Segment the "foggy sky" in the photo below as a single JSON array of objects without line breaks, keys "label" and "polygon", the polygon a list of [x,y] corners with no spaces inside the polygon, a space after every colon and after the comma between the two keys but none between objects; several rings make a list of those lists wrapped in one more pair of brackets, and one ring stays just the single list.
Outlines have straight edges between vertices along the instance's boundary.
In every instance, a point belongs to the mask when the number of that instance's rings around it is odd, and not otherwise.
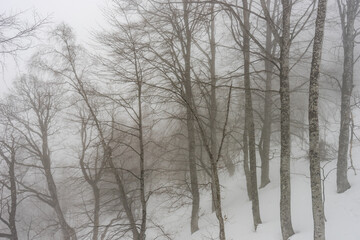
[{"label": "foggy sky", "polygon": [[[69,24],[74,30],[80,43],[88,43],[91,36],[90,32],[100,25],[103,20],[101,8],[102,10],[105,5],[107,0],[0,0],[1,9],[1,13],[6,13],[7,15],[14,14],[25,11],[21,19],[31,21],[35,12],[42,18],[49,16],[49,23],[46,27],[53,27],[62,22]],[[28,58],[32,54],[33,50],[30,50],[18,53],[17,64],[9,57],[6,58],[5,69],[1,70],[0,79],[0,94],[7,92],[14,78],[15,78],[21,74],[20,69],[22,71],[26,70],[24,67]]]}]

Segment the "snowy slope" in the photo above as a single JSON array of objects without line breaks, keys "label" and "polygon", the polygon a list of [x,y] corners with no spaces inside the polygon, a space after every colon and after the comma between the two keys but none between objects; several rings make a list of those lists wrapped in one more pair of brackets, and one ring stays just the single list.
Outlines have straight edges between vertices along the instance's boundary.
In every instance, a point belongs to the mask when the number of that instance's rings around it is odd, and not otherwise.
[{"label": "snowy slope", "polygon": [[[252,225],[251,204],[248,200],[246,190],[245,181],[241,166],[239,168],[235,176],[229,177],[223,174],[221,180],[222,188],[222,201],[223,211],[226,221],[226,236],[228,240],[281,240],[279,209],[280,190],[279,185],[279,158],[271,160],[271,183],[263,189],[259,190],[260,207],[263,224],[261,224],[255,233]],[[328,175],[325,181],[325,205],[327,222],[326,225],[326,240],[360,240],[360,171],[358,176],[355,176],[353,171],[349,169],[349,178],[352,188],[343,194],[336,194],[336,171],[333,171],[337,162],[333,161],[325,165],[324,173]],[[158,211],[158,220],[168,233],[172,233],[171,237],[176,240],[199,240],[218,239],[218,232],[217,221],[215,214],[211,214],[211,204],[210,193],[204,191],[201,196],[201,203],[200,230],[191,236],[190,231],[190,206],[184,207],[175,212],[169,213]],[[312,221],[311,198],[308,160],[304,157],[299,158],[301,159],[292,161],[292,214],[293,226],[296,234],[290,240],[312,240]],[[163,236],[156,239],[168,239]]]}]

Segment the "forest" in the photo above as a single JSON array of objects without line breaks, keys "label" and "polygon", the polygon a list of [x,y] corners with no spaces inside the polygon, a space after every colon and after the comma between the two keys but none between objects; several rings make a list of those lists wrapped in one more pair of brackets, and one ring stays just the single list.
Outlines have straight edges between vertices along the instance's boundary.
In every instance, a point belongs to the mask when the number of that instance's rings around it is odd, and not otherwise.
[{"label": "forest", "polygon": [[[0,239],[21,240],[109,240],[113,239],[154,240],[201,240],[205,239],[232,240],[340,240],[360,240],[360,231],[356,225],[360,218],[360,179],[357,175],[360,155],[360,94],[356,79],[360,52],[358,47],[360,30],[360,0],[103,0],[102,14],[103,20],[98,26],[91,26],[91,36],[86,43],[80,40],[71,22],[54,23],[50,17],[24,11],[16,12],[4,9],[0,15],[0,72],[8,71],[9,61],[16,61],[23,52],[30,53],[14,79],[0,80],[0,129]],[[32,13],[30,20],[23,17]]]}]

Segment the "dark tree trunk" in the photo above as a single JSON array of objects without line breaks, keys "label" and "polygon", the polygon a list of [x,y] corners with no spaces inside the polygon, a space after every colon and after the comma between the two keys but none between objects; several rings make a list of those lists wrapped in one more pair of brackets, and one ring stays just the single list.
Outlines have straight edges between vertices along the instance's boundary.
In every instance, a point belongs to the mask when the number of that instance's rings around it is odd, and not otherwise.
[{"label": "dark tree trunk", "polygon": [[[59,221],[63,235],[64,240],[77,240],[76,231],[71,227],[70,227],[66,220],[62,210],[60,204],[58,196],[57,189],[51,170],[51,164],[50,153],[48,145],[47,129],[41,129],[42,137],[42,147],[41,160],[44,170],[45,175],[47,182],[48,189],[51,199],[53,209],[54,209]],[[44,126],[40,119],[40,126]]]},{"label": "dark tree trunk", "polygon": [[143,126],[142,105],[142,79],[141,81],[139,74],[138,76],[137,64],[136,66],[136,70],[138,82],[138,117],[139,137],[140,159],[140,198],[142,210],[141,224],[140,231],[140,240],[145,240],[146,234],[147,212],[147,203],[146,199],[145,182],[145,150],[144,145]]},{"label": "dark tree trunk", "polygon": [[6,156],[4,152],[0,148],[0,155],[5,161],[7,165],[8,169],[8,173],[9,183],[8,188],[10,191],[10,206],[7,202],[7,211],[9,215],[8,220],[8,221],[2,218],[2,222],[6,224],[10,231],[10,234],[4,233],[0,233],[0,238],[5,238],[13,240],[18,240],[16,224],[16,220],[17,200],[17,191],[15,171],[16,155],[16,151],[14,147],[14,143],[13,141],[10,145],[4,142],[3,144],[5,148],[9,151],[10,155],[10,157]]},{"label": "dark tree trunk", "polygon": [[184,21],[185,27],[185,35],[186,37],[184,59],[185,68],[184,70],[185,78],[183,83],[185,88],[185,97],[187,104],[187,123],[188,143],[189,165],[190,176],[192,197],[192,201],[191,228],[191,233],[195,232],[199,229],[198,225],[200,202],[200,196],[198,186],[197,167],[196,163],[195,148],[195,125],[194,116],[192,111],[193,107],[193,98],[191,82],[191,48],[192,34],[190,29],[189,20],[189,4],[188,0],[183,0]]},{"label": "dark tree trunk", "polygon": [[248,34],[250,30],[249,13],[247,0],[243,0],[244,27],[246,28],[243,32],[243,44],[244,66],[245,95],[245,99],[246,109],[245,114],[247,119],[246,124],[247,122],[246,131],[248,132],[248,136],[250,164],[250,177],[251,185],[250,183],[251,191],[252,208],[254,227],[256,231],[258,225],[261,224],[260,212],[258,195],[257,184],[257,169],[256,164],[255,131],[253,113],[252,102],[250,78],[250,38]]},{"label": "dark tree trunk", "polygon": [[235,171],[235,165],[233,161],[232,157],[230,153],[230,144],[231,142],[230,137],[227,137],[226,146],[226,151],[223,156],[225,159],[225,166],[228,172],[230,177],[234,175]]},{"label": "dark tree trunk", "polygon": [[349,136],[350,116],[351,110],[350,103],[353,86],[353,77],[354,55],[354,49],[355,33],[354,24],[357,12],[359,8],[359,1],[353,0],[346,0],[347,4],[343,6],[338,0],[338,5],[341,19],[342,27],[344,58],[342,82],[341,95],[341,115],[340,128],[339,143],[337,167],[337,192],[340,193],[344,192],[351,187],[350,186],[347,175],[348,165],[347,157],[349,145]]},{"label": "dark tree trunk", "polygon": [[51,171],[52,170],[44,168],[47,180],[48,188],[51,198],[53,206],[54,209],[59,221],[63,235],[64,240],[77,240],[76,234],[74,229],[68,225],[63,213],[58,199],[56,186],[51,173]]},{"label": "dark tree trunk", "polygon": [[106,158],[108,161],[110,167],[113,172],[119,192],[119,196],[127,218],[129,222],[129,225],[133,235],[133,240],[141,240],[140,236],[132,210],[127,196],[123,181],[117,171],[117,169],[112,159],[112,155],[111,151],[113,150],[108,149],[106,154]]},{"label": "dark tree trunk", "polygon": [[11,234],[11,240],[18,240],[17,230],[16,225],[16,220],[17,200],[17,189],[15,175],[15,164],[16,160],[15,157],[15,153],[16,152],[12,151],[9,166],[9,175],[11,194],[11,202],[9,216],[9,226]]},{"label": "dark tree trunk", "polygon": [[[266,38],[266,49],[267,55],[265,60],[266,82],[266,87],[264,109],[264,120],[262,132],[262,138],[261,155],[260,153],[261,161],[261,179],[260,188],[265,187],[270,182],[269,173],[269,160],[270,148],[271,134],[272,112],[272,96],[271,89],[272,87],[273,65],[269,59],[273,48],[271,27],[269,23],[267,23]],[[270,0],[267,0],[267,6],[270,10]]]},{"label": "dark tree trunk", "polygon": [[[191,232],[194,233],[199,229],[198,225],[200,201],[200,198],[198,186],[197,169],[195,153],[195,136],[194,117],[192,112],[188,106],[187,111],[187,124],[188,142],[189,166],[191,186],[192,198],[192,203],[191,226]],[[189,88],[185,88],[187,89],[187,99],[192,99],[192,94],[189,93]]]},{"label": "dark tree trunk", "polygon": [[310,168],[311,182],[312,206],[314,225],[314,240],[325,240],[325,226],[324,207],[322,197],[322,189],[320,161],[319,138],[319,127],[318,110],[319,88],[318,79],[319,79],[322,50],[326,12],[327,0],[319,0],[318,5],[317,17],[316,22],[311,69],[309,91],[309,116],[308,114],[309,122],[309,148]]},{"label": "dark tree trunk", "polygon": [[216,217],[217,217],[219,224],[219,239],[221,240],[225,240],[225,228],[224,221],[222,213],[221,200],[221,194],[220,183],[218,175],[217,164],[216,160],[212,158],[211,163],[212,183],[213,189],[214,187],[213,193]]},{"label": "dark tree trunk", "polygon": [[94,198],[95,203],[94,204],[93,219],[94,217],[93,222],[94,226],[93,227],[93,235],[92,240],[98,240],[99,232],[100,218],[99,220],[100,214],[100,189],[94,184],[92,187]]},{"label": "dark tree trunk", "polygon": [[243,165],[245,176],[247,189],[247,193],[249,200],[252,200],[251,191],[251,182],[250,178],[249,159],[249,154],[248,145],[247,128],[246,130],[247,123],[246,123],[247,121],[245,117],[245,129],[243,135],[243,145],[244,161]]},{"label": "dark tree trunk", "polygon": [[[79,159],[79,164],[81,168],[82,173],[85,180],[91,187],[94,199],[94,203],[93,218],[92,220],[93,224],[93,229],[92,240],[98,240],[99,236],[100,212],[100,190],[97,184],[98,184],[99,180],[100,180],[101,174],[100,172],[104,164],[100,164],[102,165],[100,170],[99,172],[96,166],[95,169],[95,175],[92,179],[90,173],[87,172],[88,168],[87,169],[85,162],[84,164],[85,154],[87,149],[87,145],[88,143],[86,142],[87,138],[86,130],[87,126],[87,122],[83,117],[82,122],[81,129],[80,136],[81,134],[82,148],[82,153]],[[94,165],[97,166],[97,164]]]},{"label": "dark tree trunk", "polygon": [[280,58],[280,88],[281,114],[281,150],[280,183],[281,187],[280,206],[280,218],[283,240],[286,240],[294,234],[291,218],[291,195],[290,172],[290,144],[291,146],[290,137],[290,103],[289,80],[289,56],[291,39],[290,41],[290,21],[292,2],[289,0],[282,0],[282,6],[283,10],[282,19],[282,29],[283,27]]},{"label": "dark tree trunk", "polygon": [[[209,119],[210,131],[211,151],[214,156],[217,156],[217,149],[218,147],[216,129],[217,106],[216,93],[216,70],[215,59],[216,55],[215,34],[215,22],[214,9],[214,5],[212,2],[211,7],[210,22],[210,57],[209,61],[210,77],[211,84],[210,95],[210,121]],[[216,210],[214,197],[216,197],[214,190],[213,182],[212,185],[212,198],[213,196],[212,212]]]}]

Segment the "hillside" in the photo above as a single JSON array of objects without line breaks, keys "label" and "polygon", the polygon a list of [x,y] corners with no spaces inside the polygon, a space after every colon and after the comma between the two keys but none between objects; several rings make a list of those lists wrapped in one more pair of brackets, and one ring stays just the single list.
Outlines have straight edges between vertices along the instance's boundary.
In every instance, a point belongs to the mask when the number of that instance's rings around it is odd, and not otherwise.
[{"label": "hillside", "polygon": [[[244,175],[241,166],[238,166],[236,173],[233,177],[228,177],[226,173],[222,175],[222,201],[226,223],[226,229],[227,239],[232,240],[277,240],[281,239],[279,208],[280,197],[279,176],[279,157],[275,157],[271,163],[271,183],[263,189],[260,189],[259,194],[261,215],[263,223],[258,228],[255,233],[252,225],[251,204],[247,197]],[[360,177],[355,175],[353,171],[349,169],[349,180],[352,186],[350,190],[342,194],[336,194],[336,171],[334,171],[336,161],[323,162],[325,176],[328,175],[325,180],[325,189],[326,239],[331,240],[358,240],[360,237],[360,229],[358,225],[360,218]],[[309,165],[304,152],[303,156],[292,161],[292,218],[295,234],[290,240],[309,240],[313,239],[312,234],[313,228],[311,204],[311,197],[309,177]],[[173,213],[162,212],[160,222],[164,225],[167,232],[176,240],[198,240],[217,239],[218,233],[217,221],[215,215],[211,213],[211,200],[209,192],[202,192],[201,203],[200,230],[191,236],[189,224],[190,220],[190,207],[184,207]],[[160,209],[166,207],[162,204],[158,206]],[[164,236],[156,239],[166,239]]]}]

